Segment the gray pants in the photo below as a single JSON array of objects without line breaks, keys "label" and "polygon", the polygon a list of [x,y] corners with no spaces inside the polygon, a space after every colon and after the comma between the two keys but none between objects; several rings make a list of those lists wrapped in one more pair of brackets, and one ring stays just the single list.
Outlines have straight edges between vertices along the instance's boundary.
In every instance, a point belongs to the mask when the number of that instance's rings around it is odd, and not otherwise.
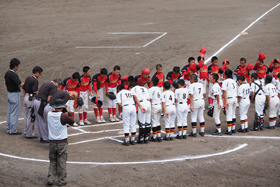
[{"label": "gray pants", "polygon": [[46,123],[48,127],[47,115],[48,117],[48,112],[53,111],[53,109],[54,108],[50,107],[49,103],[45,106],[44,111],[44,115],[45,125]]},{"label": "gray pants", "polygon": [[13,92],[8,92],[8,103],[7,120],[6,129],[7,133],[16,133],[17,131],[19,115],[20,111],[21,101],[21,94],[20,92],[16,92],[12,93]]},{"label": "gray pants", "polygon": [[50,163],[49,167],[48,176],[47,175],[48,182],[53,183],[53,182],[57,176],[58,181],[58,185],[64,184],[66,176],[67,176],[66,163],[68,156],[68,147],[67,143],[59,143],[61,144],[55,143],[49,143],[49,155]]},{"label": "gray pants", "polygon": [[34,106],[34,102],[35,98],[34,96],[32,101],[29,101],[29,94],[26,94],[24,98],[24,133],[26,136],[27,137],[31,137],[35,136],[34,132],[32,131],[34,131],[35,121],[33,122],[31,122],[31,111]]},{"label": "gray pants", "polygon": [[38,133],[39,137],[45,141],[48,140],[48,127],[46,123],[45,122],[44,117],[42,117],[42,116],[38,114],[38,112],[40,105],[41,101],[40,101],[36,99],[34,101],[34,109],[35,115],[37,126]]}]

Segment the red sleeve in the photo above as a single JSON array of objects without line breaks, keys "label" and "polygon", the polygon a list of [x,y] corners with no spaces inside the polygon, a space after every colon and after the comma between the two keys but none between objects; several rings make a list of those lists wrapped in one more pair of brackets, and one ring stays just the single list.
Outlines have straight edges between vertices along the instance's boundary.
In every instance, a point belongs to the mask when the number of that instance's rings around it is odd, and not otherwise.
[{"label": "red sleeve", "polygon": [[200,60],[198,66],[199,69],[203,66],[202,62],[204,61]]},{"label": "red sleeve", "polygon": [[121,83],[121,79],[119,79],[117,83],[119,86]]},{"label": "red sleeve", "polygon": [[148,82],[148,87],[151,88],[152,87],[151,82]]},{"label": "red sleeve", "polygon": [[257,62],[254,67],[256,69],[258,69],[259,65],[258,67],[258,62]]},{"label": "red sleeve", "polygon": [[247,79],[247,81],[250,85],[250,74]]},{"label": "red sleeve", "polygon": [[190,74],[189,70],[187,73],[187,71],[183,73],[183,76],[187,76],[186,77],[190,75]]},{"label": "red sleeve", "polygon": [[108,93],[108,82],[105,83],[105,89],[107,95]]},{"label": "red sleeve", "polygon": [[95,80],[93,83],[93,88],[96,93],[97,93],[97,82]]},{"label": "red sleeve", "polygon": [[269,66],[269,69],[272,69],[273,65],[273,62],[275,61],[272,60]]},{"label": "red sleeve", "polygon": [[221,69],[224,73],[226,69],[226,67],[225,69],[226,63],[224,63]]},{"label": "red sleeve", "polygon": [[76,87],[76,91],[78,94],[79,97],[80,95],[80,87],[78,87],[80,86]]},{"label": "red sleeve", "polygon": [[64,90],[64,87],[66,86],[61,85],[60,90]]}]

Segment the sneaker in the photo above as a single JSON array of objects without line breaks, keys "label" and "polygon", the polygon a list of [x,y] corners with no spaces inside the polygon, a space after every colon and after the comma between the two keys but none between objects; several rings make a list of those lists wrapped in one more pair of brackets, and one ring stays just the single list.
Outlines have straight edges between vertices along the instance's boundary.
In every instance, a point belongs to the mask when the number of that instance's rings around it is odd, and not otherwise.
[{"label": "sneaker", "polygon": [[158,139],[157,138],[153,138],[152,136],[151,141],[154,142],[158,142]]},{"label": "sneaker", "polygon": [[84,124],[83,120],[80,120],[79,123],[80,126],[84,126]]},{"label": "sneaker", "polygon": [[230,132],[235,133],[236,133],[236,130],[234,129]]},{"label": "sneaker", "polygon": [[135,140],[131,140],[130,143],[131,145],[135,145]]},{"label": "sneaker", "polygon": [[183,139],[187,139],[187,135],[183,135],[183,137],[182,135]]},{"label": "sneaker", "polygon": [[169,138],[165,137],[164,136],[163,140],[170,141],[170,138],[168,137]]},{"label": "sneaker", "polygon": [[71,126],[68,124],[67,124],[66,123],[67,127]]},{"label": "sneaker", "polygon": [[142,144],[144,144],[144,140],[140,141],[139,139],[137,142],[137,143]]},{"label": "sneaker", "polygon": [[245,133],[245,129],[240,128],[238,131],[238,132]]},{"label": "sneaker", "polygon": [[232,131],[228,131],[228,129],[225,133],[225,134],[230,135],[232,135]]},{"label": "sneaker", "polygon": [[192,132],[188,135],[192,137],[197,137],[197,133],[194,133]]},{"label": "sneaker", "polygon": [[249,128],[245,128],[245,132],[249,132]]},{"label": "sneaker", "polygon": [[110,117],[109,120],[111,122],[115,122],[115,119],[112,117]]},{"label": "sneaker", "polygon": [[118,117],[118,119],[122,120],[122,115],[121,113]]},{"label": "sneaker", "polygon": [[84,120],[84,124],[89,125],[93,124],[92,123],[86,119]]},{"label": "sneaker", "polygon": [[105,123],[106,122],[104,118],[102,116],[101,121],[103,123]]},{"label": "sneaker", "polygon": [[208,107],[209,109],[213,108],[213,104],[209,104]]},{"label": "sneaker", "polygon": [[96,123],[101,123],[102,122],[100,118],[97,118],[96,121]]},{"label": "sneaker", "polygon": [[199,135],[203,137],[204,137],[205,133],[203,132],[199,132]]},{"label": "sneaker", "polygon": [[217,136],[222,136],[222,133],[221,133],[217,131],[216,131],[212,133],[212,135]]},{"label": "sneaker", "polygon": [[159,142],[163,141],[162,140],[161,137],[158,137],[157,140]]},{"label": "sneaker", "polygon": [[126,143],[125,139],[122,144],[122,145],[129,146],[130,146],[130,142],[128,140]]},{"label": "sneaker", "polygon": [[172,137],[170,137],[170,141],[174,140],[174,138]]},{"label": "sneaker", "polygon": [[116,117],[113,117],[117,123],[118,122],[121,120],[115,116]]},{"label": "sneaker", "polygon": [[143,141],[145,142],[143,143],[148,144],[149,142],[149,140],[147,139]]},{"label": "sneaker", "polygon": [[276,127],[280,127],[280,123],[279,123],[274,126]]},{"label": "sneaker", "polygon": [[180,136],[178,135],[174,138],[179,139],[183,139],[183,136]]},{"label": "sneaker", "polygon": [[275,129],[275,126],[268,126],[264,127],[267,129]]},{"label": "sneaker", "polygon": [[78,127],[78,125],[75,121],[73,125],[74,127]]}]

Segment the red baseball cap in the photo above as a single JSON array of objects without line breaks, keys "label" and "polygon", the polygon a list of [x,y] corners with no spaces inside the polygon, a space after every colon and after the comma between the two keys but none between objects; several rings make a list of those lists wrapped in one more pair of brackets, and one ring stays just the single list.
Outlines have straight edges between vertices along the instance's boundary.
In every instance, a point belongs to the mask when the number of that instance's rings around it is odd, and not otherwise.
[{"label": "red baseball cap", "polygon": [[280,63],[280,60],[279,59],[275,59],[274,58],[273,63]]},{"label": "red baseball cap", "polygon": [[223,61],[223,65],[225,62],[229,62],[227,63],[230,64],[230,61],[227,59],[224,59]]},{"label": "red baseball cap", "polygon": [[207,51],[206,48],[202,47],[200,50],[200,55],[206,56],[205,55]]},{"label": "red baseball cap", "polygon": [[266,58],[264,53],[259,53],[259,56],[258,61],[262,62],[265,58]]},{"label": "red baseball cap", "polygon": [[197,67],[196,63],[192,63],[194,64],[190,65],[190,69],[191,71],[195,71],[196,69],[196,65]]}]

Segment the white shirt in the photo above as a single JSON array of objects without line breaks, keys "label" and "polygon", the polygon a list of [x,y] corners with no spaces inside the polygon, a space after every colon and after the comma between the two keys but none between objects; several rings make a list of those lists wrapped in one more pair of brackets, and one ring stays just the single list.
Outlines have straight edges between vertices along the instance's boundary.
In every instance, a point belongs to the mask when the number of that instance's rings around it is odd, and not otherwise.
[{"label": "white shirt", "polygon": [[128,90],[123,89],[123,90],[120,91],[116,96],[116,103],[120,103],[123,105],[121,106],[127,105],[131,105],[135,104],[135,101],[134,101],[132,93]]},{"label": "white shirt", "polygon": [[62,125],[61,122],[61,118],[62,112],[54,112],[50,111],[47,116],[48,124],[48,128],[49,136],[48,134],[49,140],[62,140],[68,138],[67,125]]},{"label": "white shirt", "polygon": [[222,90],[225,90],[227,94],[227,98],[236,98],[237,96],[237,85],[235,81],[233,79],[229,78],[225,80],[224,80],[222,84]]},{"label": "white shirt", "polygon": [[133,87],[131,90],[132,95],[136,95],[136,96],[139,101],[139,102],[144,101],[150,101],[150,98],[147,88],[146,88],[142,86],[136,85],[138,86]]},{"label": "white shirt", "polygon": [[189,94],[192,94],[193,96],[193,101],[199,100],[203,99],[204,88],[202,84],[198,82],[194,82],[190,85],[189,90]]},{"label": "white shirt", "polygon": [[219,95],[220,99],[222,98],[222,91],[220,86],[219,83],[215,83],[212,87],[212,91],[211,94],[213,99],[215,100],[218,98],[215,96]]},{"label": "white shirt", "polygon": [[280,83],[279,79],[277,79],[275,80],[277,91],[278,89],[278,93],[280,93]]},{"label": "white shirt", "polygon": [[174,92],[173,92],[169,90],[165,90],[167,91],[163,92],[162,97],[162,102],[166,103],[165,104],[165,106],[174,105],[175,105],[175,99]]},{"label": "white shirt", "polygon": [[265,95],[269,95],[270,99],[272,97],[278,97],[278,91],[275,86],[271,83],[268,84],[264,87]]},{"label": "white shirt", "polygon": [[250,93],[250,89],[251,91],[250,86],[248,83],[244,83],[240,85],[238,91],[238,96],[243,98],[244,99],[249,99]]},{"label": "white shirt", "polygon": [[259,80],[255,80],[255,81],[251,83],[251,92],[254,92],[256,94],[257,90],[259,92],[257,94],[263,94],[265,93],[261,90],[263,89],[259,89],[261,88],[257,85],[260,85],[261,87],[261,82]]},{"label": "white shirt", "polygon": [[152,87],[148,90],[150,98],[151,100],[152,98],[152,104],[161,104],[162,92],[160,87],[154,86]]},{"label": "white shirt", "polygon": [[175,99],[179,100],[178,101],[178,103],[187,103],[187,99],[189,94],[188,88],[179,88],[175,90]]}]

